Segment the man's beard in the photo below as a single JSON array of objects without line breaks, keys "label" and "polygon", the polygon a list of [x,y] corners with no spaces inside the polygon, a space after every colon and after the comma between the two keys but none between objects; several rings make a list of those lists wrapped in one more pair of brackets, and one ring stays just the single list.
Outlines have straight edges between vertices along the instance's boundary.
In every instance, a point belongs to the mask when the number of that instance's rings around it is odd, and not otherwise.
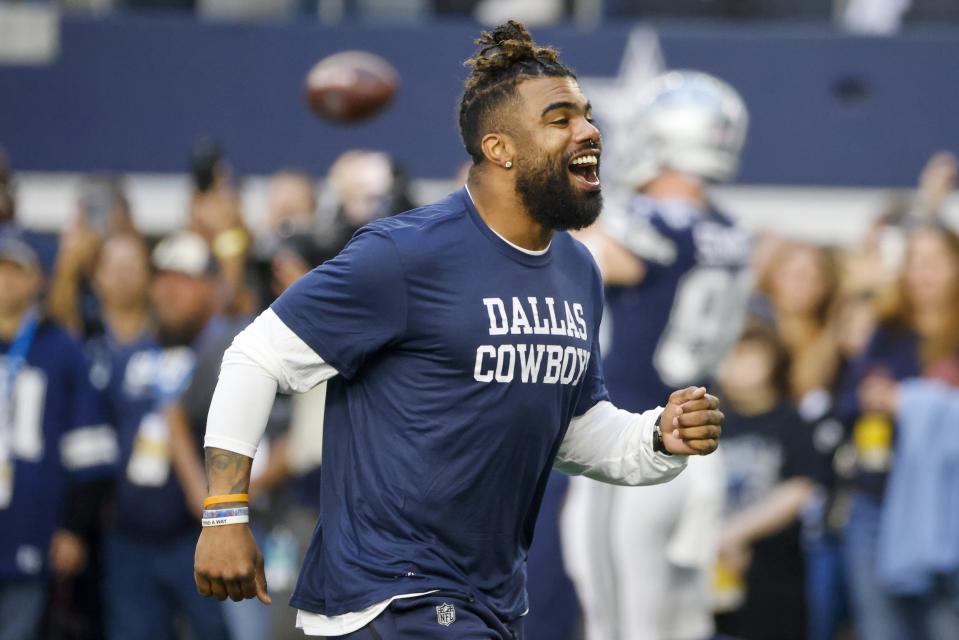
[{"label": "man's beard", "polygon": [[556,230],[580,229],[590,225],[597,219],[602,207],[602,196],[600,191],[582,191],[574,187],[569,176],[569,157],[564,156],[562,164],[556,164],[548,158],[540,156],[539,161],[527,169],[517,168],[516,189],[527,210],[535,221],[547,228]]}]

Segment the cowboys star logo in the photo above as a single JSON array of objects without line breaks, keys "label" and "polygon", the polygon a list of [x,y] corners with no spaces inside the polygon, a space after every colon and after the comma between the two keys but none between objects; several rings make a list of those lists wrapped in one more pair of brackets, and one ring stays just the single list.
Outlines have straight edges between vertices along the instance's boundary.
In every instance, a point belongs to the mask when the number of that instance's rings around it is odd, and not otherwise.
[{"label": "cowboys star logo", "polygon": [[456,614],[454,606],[444,602],[442,605],[435,607],[437,615],[437,623],[444,626],[450,626],[456,619]]}]

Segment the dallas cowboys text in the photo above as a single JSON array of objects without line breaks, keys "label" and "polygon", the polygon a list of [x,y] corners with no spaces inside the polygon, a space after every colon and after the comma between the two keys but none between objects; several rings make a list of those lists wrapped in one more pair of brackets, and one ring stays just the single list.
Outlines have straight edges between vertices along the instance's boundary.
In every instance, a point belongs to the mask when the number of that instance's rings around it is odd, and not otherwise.
[{"label": "dallas cowboys text", "polygon": [[[476,348],[474,380],[485,383],[507,383],[514,382],[577,385],[586,371],[590,357],[590,349],[563,344],[523,343],[519,342],[512,344],[484,344]],[[509,300],[498,298],[484,298],[483,302],[488,315],[490,336],[535,335],[561,336],[578,339],[588,346],[587,326],[581,304],[558,301],[551,297],[539,298],[530,296],[523,299],[514,296]]]}]

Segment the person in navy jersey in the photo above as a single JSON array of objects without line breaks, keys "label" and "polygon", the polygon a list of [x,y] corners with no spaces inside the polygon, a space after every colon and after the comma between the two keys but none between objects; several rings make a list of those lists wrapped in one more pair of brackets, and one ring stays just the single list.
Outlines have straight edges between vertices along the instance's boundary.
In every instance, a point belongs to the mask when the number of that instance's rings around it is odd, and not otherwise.
[{"label": "person in navy jersey", "polygon": [[[630,193],[610,201],[598,223],[579,235],[593,253],[607,286],[604,322],[604,370],[611,399],[625,410],[639,411],[678,386],[701,384],[709,378],[741,328],[751,283],[746,269],[751,247],[749,235],[710,202],[709,185],[734,178],[749,119],[743,102],[736,90],[718,78],[694,71],[669,71],[655,78],[629,103],[635,114],[627,134],[614,141],[620,144],[618,176]],[[588,639],[697,640],[713,635],[707,578],[720,525],[722,473],[718,455],[695,461],[679,481],[643,492],[573,479],[563,521],[566,556],[584,606]],[[683,552],[691,546],[703,550],[698,555]],[[681,608],[677,602],[696,603]]]},{"label": "person in navy jersey", "polygon": [[105,595],[108,638],[120,640],[172,638],[172,625],[177,614],[185,616],[193,633],[204,638],[228,638],[219,606],[196,597],[189,576],[197,521],[187,506],[183,491],[172,469],[166,409],[177,399],[192,379],[198,352],[226,328],[217,315],[215,261],[203,238],[185,231],[165,239],[154,249],[152,260],[156,273],[149,287],[156,326],[135,338],[123,341],[108,334],[103,348],[111,354],[104,391],[119,443],[113,521],[105,543]]},{"label": "person in navy jersey", "polygon": [[460,132],[474,163],[466,187],[435,204],[368,224],[339,255],[300,279],[236,338],[226,355],[210,409],[205,438],[209,497],[196,553],[195,578],[201,595],[269,601],[260,553],[246,523],[250,466],[277,388],[303,392],[328,379],[323,441],[321,516],[290,604],[299,609],[298,625],[307,635],[356,638],[518,638],[528,605],[525,590],[526,557],[550,468],[627,485],[668,481],[685,467],[687,456],[715,451],[723,419],[716,399],[700,387],[673,392],[666,407],[637,414],[619,410],[607,400],[597,339],[604,298],[599,274],[587,250],[564,231],[589,225],[600,212],[600,136],[573,72],[558,61],[555,50],[536,46],[523,25],[511,22],[481,36],[460,107]]},{"label": "person in navy jersey", "polygon": [[4,237],[0,239],[0,637],[4,640],[31,640],[38,636],[50,575],[62,578],[74,575],[84,568],[88,552],[84,540],[96,523],[104,483],[111,474],[118,450],[112,429],[106,424],[100,400],[89,380],[89,368],[79,344],[38,312],[42,275],[38,257],[31,247],[17,238]]}]

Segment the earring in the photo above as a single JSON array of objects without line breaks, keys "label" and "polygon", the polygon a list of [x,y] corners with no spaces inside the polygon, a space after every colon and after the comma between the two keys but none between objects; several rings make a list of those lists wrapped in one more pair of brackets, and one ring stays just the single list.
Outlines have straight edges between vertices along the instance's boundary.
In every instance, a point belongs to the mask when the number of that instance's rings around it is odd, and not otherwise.
[{"label": "earring", "polygon": [[504,166],[505,166],[506,169],[510,169],[512,167],[512,163],[511,161],[507,161]]}]

